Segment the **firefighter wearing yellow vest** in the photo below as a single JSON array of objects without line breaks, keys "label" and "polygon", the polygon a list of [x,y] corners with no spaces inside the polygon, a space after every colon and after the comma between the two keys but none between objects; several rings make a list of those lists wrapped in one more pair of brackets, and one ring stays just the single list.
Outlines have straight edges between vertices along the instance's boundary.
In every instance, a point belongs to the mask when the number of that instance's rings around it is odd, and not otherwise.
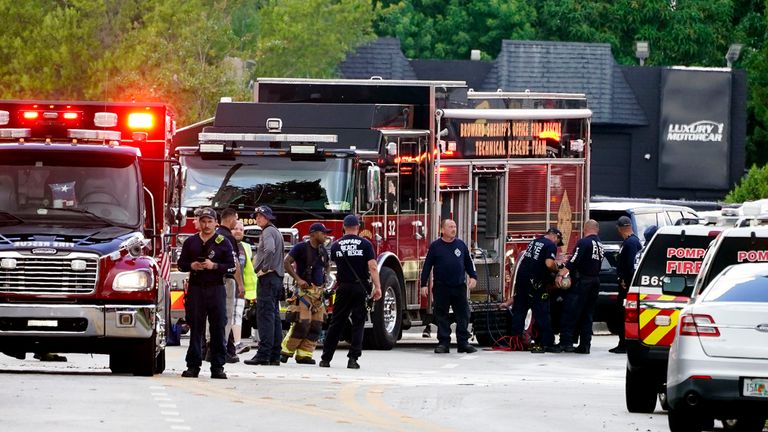
[{"label": "firefighter wearing yellow vest", "polygon": [[292,324],[282,343],[281,352],[281,361],[285,364],[290,357],[296,356],[296,363],[303,364],[316,364],[312,356],[322,329],[325,311],[323,300],[323,288],[326,282],[326,276],[329,264],[329,257],[325,248],[326,234],[332,232],[321,223],[313,223],[310,228],[309,239],[294,246],[285,258],[284,263],[285,270],[294,280],[296,284],[296,290],[293,295],[288,301],[289,305],[286,319]]},{"label": "firefighter wearing yellow vest", "polygon": [[250,351],[250,346],[242,342],[241,337],[242,332],[241,327],[246,302],[251,302],[255,300],[257,279],[252,260],[252,246],[244,241],[244,226],[242,221],[238,220],[232,233],[238,243],[238,255],[240,262],[243,276],[244,292],[244,298],[237,298],[235,309],[235,323],[232,330],[236,354],[241,354]]}]

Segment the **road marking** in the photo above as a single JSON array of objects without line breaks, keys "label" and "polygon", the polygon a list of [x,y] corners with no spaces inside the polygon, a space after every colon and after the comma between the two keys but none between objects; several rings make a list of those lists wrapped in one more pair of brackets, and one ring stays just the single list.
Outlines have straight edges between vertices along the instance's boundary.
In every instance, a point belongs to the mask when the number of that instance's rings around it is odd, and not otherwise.
[{"label": "road marking", "polygon": [[445,364],[445,365],[441,367],[444,369],[451,369],[455,368],[459,366],[459,364],[456,364],[450,363],[449,364]]},{"label": "road marking", "polygon": [[177,407],[177,405],[176,404],[168,403],[162,403],[157,405],[161,408],[170,409],[176,409]]},{"label": "road marking", "polygon": [[181,414],[177,411],[161,411],[161,415],[168,416],[178,416]]},{"label": "road marking", "polygon": [[171,402],[172,400],[170,398],[166,397],[156,397],[158,396],[154,397],[154,400],[160,402],[160,401],[165,402]]},{"label": "road marking", "polygon": [[173,423],[184,423],[185,421],[184,419],[176,418],[166,418],[164,419],[166,422]]},{"label": "road marking", "polygon": [[152,390],[165,390],[167,389],[163,386],[150,386],[149,388]]},{"label": "road marking", "polygon": [[181,430],[190,431],[191,429],[191,427],[190,426],[178,425],[172,425],[171,428],[173,430]]},{"label": "road marking", "polygon": [[167,397],[168,395],[167,393],[163,392],[152,392],[151,395],[154,396]]},{"label": "road marking", "polygon": [[372,386],[366,394],[366,399],[369,404],[373,406],[376,412],[388,415],[392,419],[402,422],[411,424],[415,426],[416,430],[440,432],[446,432],[454,430],[437,424],[432,424],[409,415],[394,408],[383,400],[383,396],[387,387],[385,386]]},{"label": "road marking", "polygon": [[472,355],[467,355],[459,358],[461,359],[459,360],[474,360],[478,358],[478,356]]}]

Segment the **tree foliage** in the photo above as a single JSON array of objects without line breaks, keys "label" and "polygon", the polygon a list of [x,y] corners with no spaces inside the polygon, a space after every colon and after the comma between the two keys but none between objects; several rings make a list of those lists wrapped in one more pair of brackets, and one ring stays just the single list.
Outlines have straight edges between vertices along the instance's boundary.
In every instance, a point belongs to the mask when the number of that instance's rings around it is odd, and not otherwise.
[{"label": "tree foliage", "polygon": [[410,58],[468,59],[471,49],[479,49],[487,56],[494,57],[499,53],[502,39],[532,39],[536,34],[533,27],[535,22],[536,10],[525,0],[402,0],[382,2],[378,20],[375,27],[378,34],[399,37],[405,55]]},{"label": "tree foliage", "polygon": [[753,165],[748,173],[734,189],[725,196],[725,201],[729,203],[739,203],[761,199],[768,198],[768,165],[760,167]]},{"label": "tree foliage", "polygon": [[4,19],[0,51],[0,98],[126,100],[167,102],[174,106],[182,124],[196,121],[211,115],[220,96],[234,96],[241,99],[249,99],[248,82],[257,75],[325,77],[333,75],[338,64],[349,51],[372,37],[373,8],[368,0],[102,0],[0,0],[0,14]]}]

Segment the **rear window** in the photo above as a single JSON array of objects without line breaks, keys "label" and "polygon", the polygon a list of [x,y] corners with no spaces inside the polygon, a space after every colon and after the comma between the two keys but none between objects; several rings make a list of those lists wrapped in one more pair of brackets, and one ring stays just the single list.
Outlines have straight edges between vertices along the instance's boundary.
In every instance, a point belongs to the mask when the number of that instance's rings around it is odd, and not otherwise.
[{"label": "rear window", "polygon": [[706,286],[720,273],[728,266],[736,264],[763,262],[768,262],[768,238],[730,237],[725,237],[716,252],[702,285],[702,288]]},{"label": "rear window", "polygon": [[661,287],[663,277],[668,276],[681,276],[690,277],[691,282],[699,272],[705,252],[713,238],[708,236],[657,234],[643,253],[643,258],[635,274],[633,285],[643,287]]},{"label": "rear window", "polygon": [[602,242],[622,242],[623,240],[619,234],[616,225],[617,220],[621,216],[629,216],[629,214],[623,211],[615,211],[597,210],[595,211],[590,211],[590,217],[598,222],[600,227],[599,236]]},{"label": "rear window", "polygon": [[755,276],[747,278],[736,278],[730,277],[726,274],[715,282],[705,293],[704,302],[759,302],[768,303],[768,277],[764,276]]}]

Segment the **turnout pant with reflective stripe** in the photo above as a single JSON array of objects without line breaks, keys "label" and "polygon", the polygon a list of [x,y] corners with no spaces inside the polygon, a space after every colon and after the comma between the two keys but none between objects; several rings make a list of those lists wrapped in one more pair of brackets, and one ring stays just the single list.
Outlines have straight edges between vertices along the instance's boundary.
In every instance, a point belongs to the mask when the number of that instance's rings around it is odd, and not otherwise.
[{"label": "turnout pant with reflective stripe", "polygon": [[296,354],[297,358],[311,358],[314,352],[322,327],[325,313],[325,309],[322,300],[322,288],[317,287],[313,287],[306,291],[302,290],[297,300],[297,304],[299,316],[299,320],[291,324],[289,331],[282,343],[282,354],[290,357]]}]

